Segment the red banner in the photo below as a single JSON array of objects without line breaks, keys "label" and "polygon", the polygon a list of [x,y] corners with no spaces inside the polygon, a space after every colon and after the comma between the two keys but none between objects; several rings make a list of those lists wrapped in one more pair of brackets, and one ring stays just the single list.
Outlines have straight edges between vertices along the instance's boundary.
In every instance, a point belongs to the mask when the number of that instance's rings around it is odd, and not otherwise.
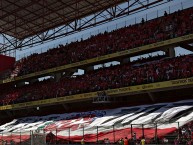
[{"label": "red banner", "polygon": [[11,57],[3,55],[0,54],[0,72],[13,68],[15,62],[15,58],[13,57]]}]

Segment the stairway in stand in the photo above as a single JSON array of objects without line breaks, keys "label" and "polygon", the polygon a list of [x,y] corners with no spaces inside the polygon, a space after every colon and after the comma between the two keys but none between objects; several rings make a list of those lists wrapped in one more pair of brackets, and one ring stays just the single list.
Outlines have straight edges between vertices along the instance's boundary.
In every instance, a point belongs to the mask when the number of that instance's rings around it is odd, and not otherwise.
[{"label": "stairway in stand", "polygon": [[12,79],[18,76],[19,70],[20,72],[20,67],[18,66],[17,65],[11,74],[11,79]]}]

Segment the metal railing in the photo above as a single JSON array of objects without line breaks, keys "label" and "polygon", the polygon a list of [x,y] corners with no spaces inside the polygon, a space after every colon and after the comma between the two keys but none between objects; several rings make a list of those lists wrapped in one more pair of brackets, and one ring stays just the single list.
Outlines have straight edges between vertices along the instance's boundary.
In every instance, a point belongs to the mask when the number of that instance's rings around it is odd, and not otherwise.
[{"label": "metal railing", "polygon": [[[168,132],[164,133],[162,129],[159,128],[160,125],[167,125],[171,123],[161,124],[154,123],[148,124],[130,124],[129,128],[118,129],[116,129],[121,127],[119,126],[114,126],[116,125],[108,126],[96,126],[90,130],[86,127],[88,126],[83,126],[78,129],[79,135],[75,134],[74,128],[72,127],[61,129],[53,129],[49,130],[45,129],[41,129],[30,131],[9,132],[1,132],[0,135],[0,143],[4,144],[23,145],[34,145],[57,144],[72,144],[79,143],[80,145],[81,138],[85,140],[86,144],[108,144],[103,140],[108,138],[110,144],[119,144],[120,139],[123,138],[127,137],[129,142],[133,141],[136,143],[140,143],[141,139],[145,137],[146,143],[147,144],[163,144],[161,143],[173,144],[175,140],[175,139],[179,137],[180,131],[179,133],[180,123],[178,122],[174,122],[171,124],[175,124],[176,128]],[[167,139],[168,141],[169,142],[164,142],[163,139]]]}]

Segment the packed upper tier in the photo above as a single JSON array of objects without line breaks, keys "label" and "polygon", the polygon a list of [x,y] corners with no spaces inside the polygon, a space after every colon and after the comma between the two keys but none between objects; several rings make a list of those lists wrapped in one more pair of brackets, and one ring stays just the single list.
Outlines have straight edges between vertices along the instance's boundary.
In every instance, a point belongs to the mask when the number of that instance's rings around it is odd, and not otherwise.
[{"label": "packed upper tier", "polygon": [[136,47],[154,43],[173,38],[178,37],[189,34],[193,32],[193,8],[185,10],[176,12],[172,14],[166,14],[162,17],[151,20],[146,22],[142,22],[138,24],[128,26],[111,32],[107,32],[93,36],[86,40],[76,41],[69,44],[63,45],[59,45],[59,47],[51,49],[44,53],[38,54],[33,54],[26,58],[21,59],[15,66],[18,70],[17,72],[19,76],[25,75],[31,73],[36,72],[55,67],[80,61],[113,53],[134,48]]}]

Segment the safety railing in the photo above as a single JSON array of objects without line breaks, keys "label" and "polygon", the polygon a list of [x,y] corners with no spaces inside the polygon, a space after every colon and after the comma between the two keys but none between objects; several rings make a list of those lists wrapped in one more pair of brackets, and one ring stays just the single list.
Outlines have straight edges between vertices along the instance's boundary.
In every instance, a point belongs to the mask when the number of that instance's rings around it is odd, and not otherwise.
[{"label": "safety railing", "polygon": [[[173,144],[180,139],[183,134],[180,126],[180,122],[174,122],[172,123],[161,123],[139,124],[127,124],[125,128],[124,125],[121,127],[116,125],[96,126],[89,128],[89,126],[82,126],[78,123],[76,127],[66,127],[62,129],[49,129],[43,128],[45,129],[39,129],[31,131],[23,131],[13,132],[0,132],[0,143],[8,145],[8,144],[13,145],[35,145],[58,144],[79,144],[84,142],[86,144],[121,144],[121,141],[127,139],[130,144],[140,144],[141,140],[145,139],[146,144]],[[190,138],[186,138],[185,142],[191,141],[191,134]],[[164,125],[169,127],[165,129],[161,129]],[[176,126],[171,128],[170,129],[169,125]]]}]

